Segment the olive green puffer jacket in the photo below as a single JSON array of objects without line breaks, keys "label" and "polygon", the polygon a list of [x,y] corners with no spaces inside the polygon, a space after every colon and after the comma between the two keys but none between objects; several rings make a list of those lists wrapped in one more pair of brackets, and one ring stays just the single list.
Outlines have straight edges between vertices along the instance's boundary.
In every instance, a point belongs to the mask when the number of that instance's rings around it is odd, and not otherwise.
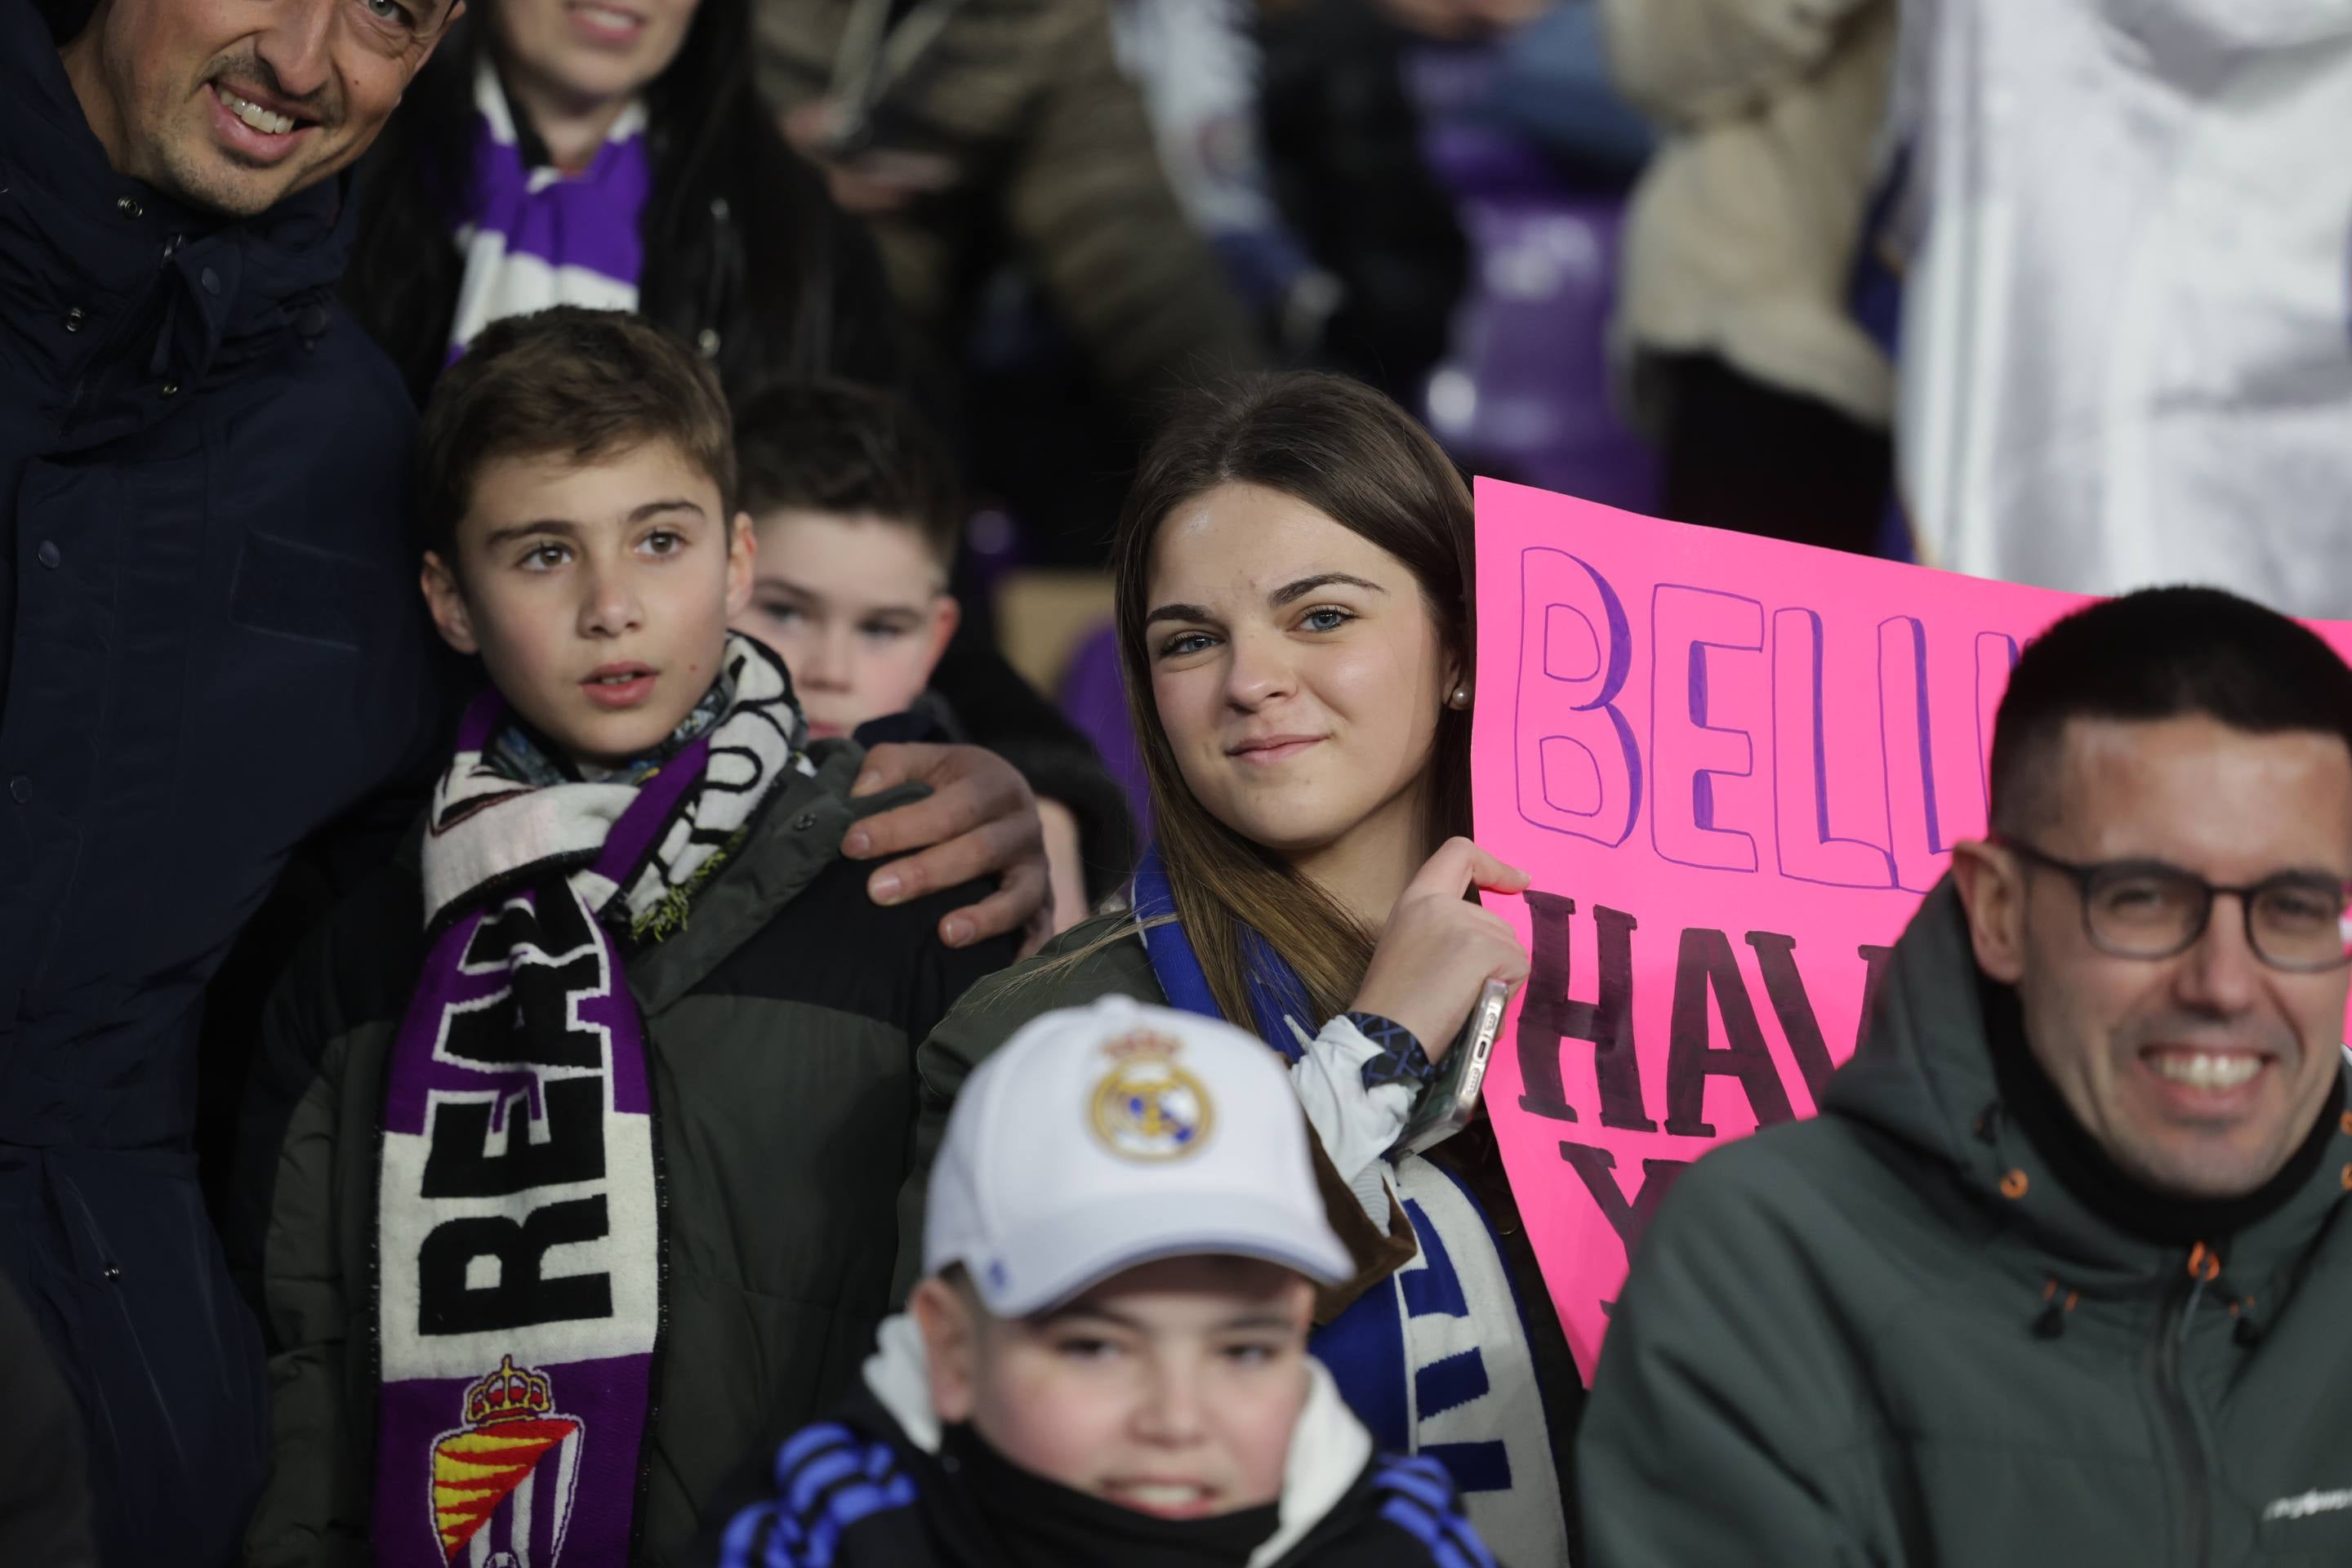
[{"label": "olive green puffer jacket", "polygon": [[1675,1568],[1731,1563],[1822,1568],[2141,1568],[2352,1563],[2352,1232],[2345,1207],[2352,1155],[2343,1085],[2281,1177],[2249,1202],[2192,1207],[2159,1203],[2097,1155],[2030,1058],[2011,991],[1979,979],[1958,898],[1947,879],[1899,941],[1868,1040],[1828,1087],[1819,1118],[1773,1128],[1706,1154],[1682,1176],[1639,1244],[1595,1377],[1578,1453],[1591,1568]]},{"label": "olive green puffer jacket", "polygon": [[[968,887],[888,910],[869,901],[863,868],[839,857],[847,825],[907,795],[846,798],[864,752],[845,743],[824,748],[817,776],[790,778],[728,862],[697,890],[683,930],[624,954],[630,987],[646,1019],[666,1200],[665,1322],[640,1517],[639,1564],[677,1564],[710,1498],[749,1454],[766,1450],[847,1393],[902,1278],[919,1251],[922,1170],[915,1149],[936,1142],[947,1104],[918,1083],[914,1048],[972,980],[1011,961],[1009,940],[950,952],[934,935],[940,916],[980,894]],[[374,1467],[374,1311],[371,1288],[381,1089],[389,1048],[425,958],[422,896],[412,859],[365,886],[304,949],[272,998],[242,1130],[238,1231],[255,1239],[272,1342],[273,1474],[246,1542],[252,1568],[368,1564]]]}]

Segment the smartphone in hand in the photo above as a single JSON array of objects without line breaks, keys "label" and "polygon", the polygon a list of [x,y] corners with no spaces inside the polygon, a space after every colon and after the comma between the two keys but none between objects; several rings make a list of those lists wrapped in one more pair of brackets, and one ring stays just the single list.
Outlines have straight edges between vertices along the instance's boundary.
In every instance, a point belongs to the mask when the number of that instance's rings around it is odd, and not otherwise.
[{"label": "smartphone in hand", "polygon": [[1463,1030],[1441,1065],[1437,1076],[1424,1088],[1401,1136],[1390,1153],[1423,1152],[1466,1125],[1477,1105],[1486,1068],[1500,1030],[1511,987],[1502,981],[1487,982]]}]

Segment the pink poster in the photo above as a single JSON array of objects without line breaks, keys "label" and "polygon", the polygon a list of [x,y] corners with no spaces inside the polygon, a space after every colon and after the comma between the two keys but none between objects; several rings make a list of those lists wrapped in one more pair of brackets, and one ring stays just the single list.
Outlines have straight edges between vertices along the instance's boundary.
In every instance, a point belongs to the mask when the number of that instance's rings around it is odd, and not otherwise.
[{"label": "pink poster", "polygon": [[[1513,1186],[1579,1366],[1589,1382],[1633,1242],[1682,1169],[1715,1142],[1812,1112],[1823,1080],[1849,1055],[1887,950],[1946,868],[1951,844],[1983,831],[1992,719],[2020,647],[2079,598],[1641,517],[1547,492],[1481,479],[1476,485],[1478,670],[1474,773],[1477,842],[1534,879],[1526,899],[1490,900],[1528,940],[1533,970],[1498,1045],[1485,1091]],[[2327,625],[2321,631],[2352,654],[2352,626]]]}]

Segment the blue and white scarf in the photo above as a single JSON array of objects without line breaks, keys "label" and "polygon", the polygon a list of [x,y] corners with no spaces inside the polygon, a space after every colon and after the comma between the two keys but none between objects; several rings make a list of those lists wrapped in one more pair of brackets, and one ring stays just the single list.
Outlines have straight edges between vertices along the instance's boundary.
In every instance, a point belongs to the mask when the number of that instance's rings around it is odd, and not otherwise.
[{"label": "blue and white scarf", "polygon": [[634,102],[619,115],[590,165],[575,174],[527,163],[505,92],[487,55],[478,65],[471,210],[453,216],[455,240],[467,256],[447,353],[453,363],[475,336],[496,321],[562,304],[628,311],[636,310],[644,257],[639,221],[653,182],[644,106]]},{"label": "blue and white scarf", "polygon": [[[1444,1463],[1464,1495],[1473,1523],[1500,1561],[1532,1568],[1570,1561],[1552,1447],[1522,1313],[1498,1240],[1475,1196],[1449,1170],[1411,1153],[1394,1162],[1388,1175],[1419,1242],[1419,1255],[1316,1332],[1310,1346],[1383,1452],[1427,1455]],[[1223,1016],[1175,905],[1157,847],[1144,855],[1133,885],[1134,909],[1154,973],[1171,1006],[1210,1016]],[[1241,941],[1249,962],[1251,1021],[1263,1039],[1294,1062],[1316,1030],[1304,984],[1259,933],[1244,927]]]}]

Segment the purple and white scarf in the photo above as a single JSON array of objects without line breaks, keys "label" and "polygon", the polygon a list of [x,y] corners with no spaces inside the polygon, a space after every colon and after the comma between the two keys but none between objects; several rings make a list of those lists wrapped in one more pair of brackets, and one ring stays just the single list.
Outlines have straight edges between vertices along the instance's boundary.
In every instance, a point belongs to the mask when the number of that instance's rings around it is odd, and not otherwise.
[{"label": "purple and white scarf", "polygon": [[643,258],[640,221],[653,176],[646,142],[646,115],[641,103],[630,103],[608,131],[604,143],[586,168],[574,174],[526,163],[504,89],[487,54],[477,67],[472,210],[457,216],[454,237],[466,258],[447,355],[452,363],[478,332],[499,320],[562,304],[631,311],[637,308]]},{"label": "purple and white scarf", "polygon": [[781,662],[757,643],[730,635],[720,685],[733,693],[721,713],[699,709],[659,766],[604,782],[537,784],[519,776],[502,736],[514,722],[494,691],[473,703],[432,804],[423,860],[430,955],[389,1056],[377,1205],[379,1399],[373,1539],[381,1568],[622,1568],[629,1563],[663,1303],[658,1161],[644,1025],[628,988],[618,937],[655,938],[683,921],[687,899],[744,836],[789,775],[810,773],[803,722]]}]

